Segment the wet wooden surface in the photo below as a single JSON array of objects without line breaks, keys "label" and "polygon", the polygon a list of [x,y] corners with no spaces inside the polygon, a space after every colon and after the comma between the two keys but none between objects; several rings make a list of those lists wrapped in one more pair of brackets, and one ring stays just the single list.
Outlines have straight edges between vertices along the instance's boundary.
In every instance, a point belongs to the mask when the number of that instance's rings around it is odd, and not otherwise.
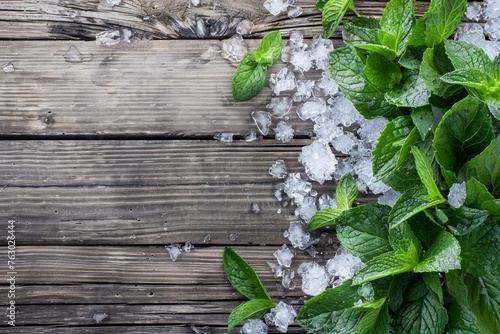
[{"label": "wet wooden surface", "polygon": [[[16,220],[16,328],[9,328],[5,317],[0,324],[0,333],[149,333],[226,333],[227,314],[243,299],[225,280],[220,257],[224,246],[233,246],[256,270],[276,301],[285,300],[299,308],[304,298],[299,288],[285,291],[271,273],[266,261],[275,261],[272,253],[288,240],[281,235],[291,221],[297,219],[292,208],[273,196],[281,181],[268,175],[267,170],[278,159],[284,159],[289,172],[304,172],[297,159],[303,145],[310,143],[311,124],[299,120],[292,108],[290,123],[295,129],[296,138],[285,145],[273,139],[273,132],[257,141],[248,143],[241,138],[255,128],[250,112],[264,109],[271,97],[269,87],[251,101],[237,104],[232,101],[230,83],[235,66],[219,56],[221,40],[233,35],[237,23],[244,19],[254,21],[255,28],[245,41],[251,50],[266,32],[279,28],[285,37],[297,28],[308,38],[321,32],[320,16],[311,0],[295,0],[305,11],[299,18],[273,17],[262,6],[263,1],[202,0],[200,7],[188,6],[188,0],[126,0],[113,8],[104,0],[20,0],[0,2],[0,67],[12,62],[15,72],[0,72],[0,182],[2,197],[0,204],[0,306],[8,306],[6,229],[9,220]],[[108,47],[96,45],[95,36],[100,31],[130,29],[134,40]],[[173,263],[164,246],[189,241],[196,247]],[[380,16],[386,1],[356,1],[357,7],[362,14]],[[334,254],[336,240],[323,240],[317,260],[323,263]],[[213,135],[223,132],[235,132],[235,142],[227,144],[213,140]],[[316,189],[323,193],[333,193],[335,184],[328,182]],[[296,264],[311,259],[305,252],[298,252]],[[421,15],[427,6],[427,2],[418,2],[416,14]],[[76,49],[81,55],[81,61],[74,61],[70,55]],[[340,27],[334,35],[334,45],[340,45]],[[206,51],[216,49],[216,56],[207,58]],[[289,333],[303,333],[298,327],[292,326]],[[284,66],[280,61],[271,71],[277,71]],[[253,203],[259,206],[260,212],[251,211]],[[311,73],[308,78],[313,79],[320,74]],[[103,321],[95,320],[105,313]]]}]

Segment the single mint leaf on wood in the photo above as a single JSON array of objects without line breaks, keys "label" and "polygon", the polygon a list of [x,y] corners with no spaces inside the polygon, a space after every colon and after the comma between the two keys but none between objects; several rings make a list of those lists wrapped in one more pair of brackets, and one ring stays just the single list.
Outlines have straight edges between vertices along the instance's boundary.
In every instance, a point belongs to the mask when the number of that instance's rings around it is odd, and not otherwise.
[{"label": "single mint leaf on wood", "polygon": [[459,171],[459,181],[465,181],[474,177],[484,184],[492,194],[498,194],[500,191],[500,134],[496,139],[492,140],[490,144],[480,153],[475,157],[468,161]]},{"label": "single mint leaf on wood", "polygon": [[279,31],[275,31],[270,33],[269,33],[262,39],[257,48],[254,54],[255,61],[261,65],[266,66],[270,66],[277,62],[281,56],[282,46],[282,39],[281,35]]},{"label": "single mint leaf on wood", "polygon": [[225,247],[223,255],[223,262],[224,270],[229,281],[236,290],[249,299],[264,299],[271,300],[271,299],[267,291],[262,284],[259,278],[255,272],[245,260],[232,249],[228,247]]},{"label": "single mint leaf on wood", "polygon": [[474,157],[486,148],[494,137],[492,121],[488,111],[484,103],[477,99],[469,96],[453,105],[453,106],[443,117],[436,130],[433,142],[437,162],[445,169],[452,172],[457,173],[462,166],[469,160]]},{"label": "single mint leaf on wood", "polygon": [[415,20],[414,9],[414,0],[391,0],[386,6],[380,21],[379,39],[382,44],[390,48],[396,52],[397,56],[401,56],[410,37]]},{"label": "single mint leaf on wood", "polygon": [[453,65],[455,69],[475,69],[487,74],[492,72],[492,63],[490,59],[483,49],[473,45],[464,41],[454,41],[448,40],[444,42],[446,53]]},{"label": "single mint leaf on wood", "polygon": [[237,67],[232,79],[232,94],[235,101],[245,101],[257,95],[262,89],[265,82],[267,71],[266,67],[263,66],[256,62],[253,53],[247,53]]},{"label": "single mint leaf on wood", "polygon": [[228,321],[228,332],[230,332],[236,325],[242,321],[250,319],[259,319],[271,309],[275,306],[275,303],[270,300],[266,299],[251,299],[251,300],[244,302],[235,308],[233,310],[229,316]]},{"label": "single mint leaf on wood", "polygon": [[390,208],[386,206],[375,203],[371,203],[363,205],[344,211],[338,219],[338,223],[336,228],[338,239],[347,250],[365,262],[376,256],[392,250],[388,238],[387,220]]},{"label": "single mint leaf on wood", "polygon": [[337,218],[342,214],[343,210],[336,208],[329,208],[323,210],[317,211],[313,216],[308,223],[306,227],[308,231],[316,230],[317,229],[328,226],[334,226],[337,222]]},{"label": "single mint leaf on wood", "polygon": [[477,320],[477,324],[480,329],[481,333],[500,333],[500,281],[498,278],[499,272],[495,274],[489,274],[479,277],[475,277],[469,274],[465,276],[465,284],[468,289],[468,300],[470,309],[475,315]]},{"label": "single mint leaf on wood", "polygon": [[429,104],[428,100],[430,96],[430,93],[424,81],[420,77],[417,73],[408,73],[401,84],[393,88],[385,93],[385,98],[387,102],[396,106],[401,107],[420,107]]},{"label": "single mint leaf on wood", "polygon": [[341,21],[348,9],[354,8],[353,0],[329,0],[322,6],[322,10],[320,9],[322,13],[322,24],[325,38],[330,38],[337,27]]},{"label": "single mint leaf on wood", "polygon": [[340,179],[337,185],[336,190],[336,200],[338,209],[342,210],[346,210],[351,208],[354,201],[358,195],[358,189],[355,181],[351,174],[346,174]]},{"label": "single mint leaf on wood", "polygon": [[414,269],[415,272],[448,272],[448,271],[461,268],[460,261],[460,245],[457,239],[453,235],[443,230],[437,237],[435,241],[425,253],[421,261]]},{"label": "single mint leaf on wood", "polygon": [[464,206],[459,207],[461,208],[455,208],[451,207],[445,211],[445,213],[448,219],[446,226],[454,235],[464,235],[470,232],[479,227],[486,221],[489,216],[488,210],[482,210],[471,208]]},{"label": "single mint leaf on wood", "polygon": [[353,284],[357,285],[385,277],[403,273],[410,272],[413,268],[413,264],[405,261],[399,258],[394,251],[381,254],[366,262],[366,266],[361,269],[353,278]]},{"label": "single mint leaf on wood", "polygon": [[393,62],[389,60],[381,54],[374,52],[369,55],[366,60],[365,67],[365,73],[368,80],[379,87],[389,89],[399,84],[402,78],[402,74],[398,66]]}]

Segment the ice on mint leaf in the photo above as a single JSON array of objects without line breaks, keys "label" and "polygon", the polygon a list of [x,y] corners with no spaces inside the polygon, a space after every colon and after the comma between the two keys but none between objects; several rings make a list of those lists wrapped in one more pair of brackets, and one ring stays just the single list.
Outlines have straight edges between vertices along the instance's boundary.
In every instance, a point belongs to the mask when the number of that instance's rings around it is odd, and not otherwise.
[{"label": "ice on mint leaf", "polygon": [[9,62],[9,63],[4,64],[2,67],[4,73],[11,73],[15,71],[15,68],[13,64],[11,63],[13,62]]},{"label": "ice on mint leaf", "polygon": [[311,238],[310,233],[306,232],[304,223],[300,221],[291,221],[288,229],[284,233],[284,237],[288,238],[294,248],[298,248],[303,250],[310,246],[312,242]]},{"label": "ice on mint leaf", "polygon": [[242,35],[242,36],[246,36],[251,34],[254,27],[254,23],[248,20],[243,20],[237,25],[236,29],[236,33]]},{"label": "ice on mint leaf", "polygon": [[316,140],[310,145],[303,147],[300,155],[299,156],[299,160],[304,166],[306,172],[310,179],[314,180],[321,184],[328,180],[332,180],[337,164],[337,159],[330,149],[329,145],[323,142]]},{"label": "ice on mint leaf", "polygon": [[336,286],[342,284],[345,280],[350,279],[364,266],[364,263],[357,257],[353,255],[342,246],[340,246],[336,252],[336,256],[328,261],[325,266],[326,269],[332,278],[331,285]]},{"label": "ice on mint leaf", "polygon": [[326,103],[323,98],[312,97],[302,104],[297,108],[297,114],[301,120],[314,120],[326,111]]},{"label": "ice on mint leaf", "polygon": [[466,186],[465,182],[461,182],[463,183],[455,183],[450,187],[448,195],[448,202],[453,208],[457,208],[461,207],[464,203],[466,196]]},{"label": "ice on mint leaf", "polygon": [[251,113],[251,115],[258,129],[263,135],[267,135],[269,133],[269,129],[271,124],[271,117],[269,112],[263,111],[255,111]]},{"label": "ice on mint leaf", "polygon": [[285,122],[284,121],[280,121],[277,125],[278,126],[274,129],[275,133],[275,139],[284,142],[284,143],[289,142],[293,139],[294,133],[294,131],[292,127]]},{"label": "ice on mint leaf", "polygon": [[286,168],[285,161],[280,159],[281,160],[278,160],[270,167],[269,172],[270,175],[276,178],[281,179],[285,178],[286,174]]},{"label": "ice on mint leaf", "polygon": [[315,35],[309,49],[311,53],[311,56],[314,61],[316,69],[321,70],[327,70],[329,62],[328,61],[328,53],[333,50],[333,44],[330,39],[326,39],[321,35]]},{"label": "ice on mint leaf", "polygon": [[479,21],[481,18],[482,12],[482,8],[481,3],[477,2],[469,2],[467,5],[465,14],[468,19],[470,20]]},{"label": "ice on mint leaf", "polygon": [[332,208],[336,208],[337,206],[336,200],[330,196],[326,194],[324,194],[320,196],[318,200],[318,206],[319,210],[322,210]]},{"label": "ice on mint leaf", "polygon": [[257,135],[255,131],[249,131],[245,136],[245,138],[244,138],[246,142],[252,142],[258,140]]},{"label": "ice on mint leaf", "polygon": [[271,100],[269,104],[267,104],[266,108],[270,110],[271,110],[271,115],[276,118],[282,118],[288,114],[292,106],[293,102],[293,100],[289,97],[273,97],[275,98],[271,98]]},{"label": "ice on mint leaf", "polygon": [[234,34],[231,38],[227,39],[222,42],[222,47],[221,56],[226,59],[234,63],[237,63],[242,60],[244,56],[248,51],[247,47],[241,35],[239,34]]},{"label": "ice on mint leaf", "polygon": [[393,207],[396,202],[400,197],[401,193],[391,188],[380,196],[378,198],[378,203],[382,205],[386,205],[392,207]]},{"label": "ice on mint leaf", "polygon": [[280,249],[273,253],[273,254],[277,260],[280,265],[286,267],[290,267],[293,259],[295,255],[295,251],[294,250],[290,250],[287,245],[284,244]]},{"label": "ice on mint leaf", "polygon": [[304,262],[298,268],[297,272],[302,278],[302,291],[306,294],[314,296],[319,294],[326,290],[329,284],[331,277],[327,270],[322,266],[315,262]]},{"label": "ice on mint leaf", "polygon": [[179,244],[172,244],[170,245],[165,247],[168,252],[170,257],[172,261],[176,261],[178,257],[181,253],[181,245]]},{"label": "ice on mint leaf", "polygon": [[359,286],[357,293],[361,298],[362,302],[365,303],[373,302],[374,300],[374,291],[373,287],[371,283],[364,283]]},{"label": "ice on mint leaf", "polygon": [[120,43],[121,36],[119,30],[114,30],[110,31],[104,31],[100,33],[96,34],[96,44],[98,45],[111,46]]},{"label": "ice on mint leaf", "polygon": [[290,173],[284,182],[284,190],[287,195],[292,199],[294,199],[296,203],[300,203],[304,198],[307,194],[309,194],[312,189],[312,184],[309,182],[302,179],[300,173]]},{"label": "ice on mint leaf", "polygon": [[313,80],[297,80],[297,87],[296,91],[292,96],[292,100],[295,102],[299,102],[307,100],[308,98],[312,96],[315,83]]},{"label": "ice on mint leaf", "polygon": [[274,325],[278,331],[283,333],[287,332],[289,325],[293,323],[297,314],[292,306],[280,301],[277,306],[271,309],[269,313],[265,315],[265,320],[268,325]]},{"label": "ice on mint leaf", "polygon": [[233,133],[219,133],[214,136],[214,140],[215,139],[219,141],[229,143],[233,142]]},{"label": "ice on mint leaf", "polygon": [[297,208],[295,211],[295,215],[300,216],[300,218],[306,222],[310,222],[309,221],[314,215],[317,211],[316,199],[314,197],[310,196],[306,196],[300,203],[297,203]]},{"label": "ice on mint leaf", "polygon": [[281,92],[286,91],[290,91],[295,89],[297,84],[296,78],[293,72],[289,70],[289,69],[285,67],[277,73],[272,73],[270,76],[269,83],[273,93],[279,96]]},{"label": "ice on mint leaf", "polygon": [[265,9],[274,16],[277,16],[287,11],[289,5],[289,1],[287,0],[265,0],[264,5]]},{"label": "ice on mint leaf", "polygon": [[289,18],[295,18],[301,15],[302,15],[303,11],[301,7],[299,6],[290,6],[287,11],[287,14]]},{"label": "ice on mint leaf", "polygon": [[241,334],[267,334],[268,332],[268,326],[260,319],[249,319],[243,326],[240,331]]}]

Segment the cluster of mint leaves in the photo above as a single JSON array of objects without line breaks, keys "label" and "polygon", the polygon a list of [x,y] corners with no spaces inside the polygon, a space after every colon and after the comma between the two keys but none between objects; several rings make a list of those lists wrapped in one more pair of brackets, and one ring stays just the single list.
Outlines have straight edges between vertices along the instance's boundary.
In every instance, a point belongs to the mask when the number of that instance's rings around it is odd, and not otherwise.
[{"label": "cluster of mint leaves", "polygon": [[[374,176],[402,194],[392,208],[375,202],[352,207],[358,192],[353,176],[345,174],[336,187],[337,208],[318,211],[306,226],[309,231],[333,226],[342,245],[366,264],[353,278],[305,302],[297,317],[298,324],[310,333],[468,333],[500,333],[500,121],[500,55],[492,61],[483,50],[465,42],[447,40],[462,19],[467,0],[432,0],[425,15],[417,20],[414,13],[414,0],[390,0],[380,20],[368,17],[357,17],[343,23],[343,38],[346,45],[329,53],[330,73],[342,92],[365,118],[385,117],[390,121],[381,133],[373,153],[372,165]],[[330,37],[348,9],[353,9],[353,0],[318,0],[317,7],[322,12],[325,36]],[[450,187],[465,187],[465,195],[456,203],[448,203],[447,198]],[[374,293],[368,298],[363,292],[367,289]]]},{"label": "cluster of mint leaves", "polygon": [[272,65],[278,61],[281,55],[282,47],[282,38],[279,31],[275,31],[266,35],[259,44],[255,52],[250,52],[246,53],[236,69],[232,79],[232,94],[233,98],[236,102],[249,100],[260,92],[264,86],[267,73],[267,67]]}]

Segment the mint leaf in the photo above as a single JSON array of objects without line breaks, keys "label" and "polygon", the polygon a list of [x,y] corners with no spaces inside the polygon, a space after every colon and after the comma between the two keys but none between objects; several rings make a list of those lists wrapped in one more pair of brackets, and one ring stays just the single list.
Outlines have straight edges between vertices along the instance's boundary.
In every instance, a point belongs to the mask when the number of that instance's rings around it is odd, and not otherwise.
[{"label": "mint leaf", "polygon": [[257,48],[254,54],[255,61],[261,65],[266,66],[270,66],[277,62],[281,56],[282,46],[282,39],[281,35],[279,31],[275,31],[270,33],[269,33],[262,39]]},{"label": "mint leaf", "polygon": [[398,109],[386,102],[383,97],[383,92],[375,85],[368,81],[364,72],[364,64],[356,52],[352,47],[344,47],[336,49],[329,53],[330,73],[332,77],[337,83],[344,94],[353,104],[362,115],[367,118],[373,118],[381,116],[388,116],[396,113]]},{"label": "mint leaf", "polygon": [[368,44],[379,45],[378,36],[378,31],[380,27],[379,20],[371,17],[356,17],[352,19],[345,22],[343,28],[343,39],[346,44],[355,46],[361,44]]},{"label": "mint leaf", "polygon": [[444,303],[443,289],[442,289],[440,277],[441,274],[437,272],[427,272],[422,274],[422,277],[425,284],[428,290],[433,296],[438,304],[443,305]]},{"label": "mint leaf", "polygon": [[482,210],[470,208],[462,206],[457,209],[451,207],[445,211],[448,220],[446,225],[451,232],[456,235],[464,235],[479,227],[485,222],[489,215],[487,210]]},{"label": "mint leaf", "polygon": [[225,273],[230,283],[236,290],[249,299],[264,299],[271,300],[271,299],[267,291],[262,284],[256,273],[245,260],[238,255],[234,250],[228,247],[225,247],[223,255],[223,264]]},{"label": "mint leaf", "polygon": [[338,239],[347,250],[365,262],[378,255],[392,250],[388,240],[387,218],[390,208],[376,203],[371,203],[363,205],[344,211],[338,219],[338,223],[336,228]]},{"label": "mint leaf", "polygon": [[442,333],[448,320],[446,309],[436,301],[428,290],[422,280],[410,289],[401,308],[394,313],[393,330],[394,334],[427,334]]},{"label": "mint leaf", "polygon": [[500,281],[497,274],[490,274],[479,277],[475,277],[472,275],[466,275],[465,280],[465,284],[468,289],[468,299],[470,310],[473,312],[477,319],[477,324],[481,331],[481,333],[500,333]]},{"label": "mint leaf", "polygon": [[358,195],[358,189],[355,181],[351,174],[345,174],[339,181],[336,188],[336,200],[338,209],[342,210],[346,210],[352,207],[354,201]]},{"label": "mint leaf", "polygon": [[445,199],[432,199],[425,188],[421,185],[414,189],[410,189],[404,192],[395,204],[392,209],[389,216],[389,224],[391,229],[395,227],[405,220],[424,210],[436,205],[443,203]]},{"label": "mint leaf", "polygon": [[425,253],[421,261],[414,269],[415,272],[448,272],[449,270],[460,269],[460,245],[457,239],[453,235],[443,230],[437,237],[435,241]]},{"label": "mint leaf", "polygon": [[398,66],[393,62],[389,60],[381,54],[377,53],[371,53],[366,60],[365,69],[365,73],[368,80],[374,84],[381,88],[389,89],[399,84],[399,83],[402,78],[402,74]]},{"label": "mint leaf", "polygon": [[[390,317],[387,303],[383,303],[380,307],[372,309],[367,311],[364,316],[359,323],[357,328],[354,334],[369,334],[367,333],[376,334],[387,334],[390,329]],[[379,299],[385,301],[385,297],[384,299]]]},{"label": "mint leaf", "polygon": [[450,84],[456,84],[461,85],[465,87],[475,88],[481,90],[487,89],[488,82],[488,78],[484,73],[477,69],[459,69],[452,72],[447,73],[439,79]]},{"label": "mint leaf", "polygon": [[466,197],[463,205],[472,208],[481,209],[485,209],[483,203],[489,201],[494,200],[494,198],[488,191],[485,185],[480,182],[476,178],[472,178],[466,182]]},{"label": "mint leaf", "polygon": [[483,73],[491,73],[492,69],[492,63],[490,59],[486,54],[483,49],[466,42],[462,41],[454,41],[448,40],[444,42],[446,53],[451,61],[455,69],[473,69],[481,71]]},{"label": "mint leaf", "polygon": [[421,65],[423,54],[427,49],[426,47],[421,46],[419,47],[407,47],[403,54],[401,56],[399,60],[399,64],[403,67],[407,69],[414,70],[419,70]]},{"label": "mint leaf", "polygon": [[228,332],[230,332],[236,325],[242,321],[249,319],[256,319],[260,318],[276,305],[275,303],[267,299],[251,299],[251,300],[244,302],[235,308],[233,310],[229,316],[228,321]]},{"label": "mint leaf", "polygon": [[389,241],[396,254],[397,257],[415,266],[419,261],[420,257],[422,253],[422,247],[418,239],[407,222],[403,222],[397,226],[389,231]]},{"label": "mint leaf", "polygon": [[308,223],[306,227],[308,231],[316,230],[323,227],[335,225],[337,222],[337,218],[342,214],[343,210],[336,208],[331,208],[327,209],[321,210],[315,213]]},{"label": "mint leaf", "polygon": [[490,216],[498,221],[500,221],[500,199],[494,199],[496,200],[491,200],[483,202],[482,206],[482,209],[487,210]]},{"label": "mint leaf", "polygon": [[408,0],[391,0],[386,6],[380,22],[379,38],[381,43],[386,46],[395,51],[398,56],[402,54],[409,39],[415,21],[414,8],[414,0],[406,1]]},{"label": "mint leaf", "polygon": [[322,24],[325,38],[330,38],[344,16],[348,9],[354,6],[353,0],[337,0],[331,1],[331,0],[325,3],[320,11],[322,12]]},{"label": "mint leaf", "polygon": [[419,107],[427,105],[430,94],[424,82],[417,73],[409,73],[402,84],[393,88],[385,93],[385,99],[390,103],[399,107]]},{"label": "mint leaf", "polygon": [[353,278],[353,284],[358,285],[363,283],[372,281],[377,279],[402,273],[411,271],[413,267],[412,263],[407,262],[398,257],[395,252],[388,252],[379,255],[370,260],[371,261],[366,262],[366,266],[361,269]]},{"label": "mint leaf", "polygon": [[394,312],[399,309],[403,301],[403,294],[405,290],[408,286],[415,278],[417,274],[411,273],[405,273],[403,274],[394,276],[391,281],[389,288],[388,295],[389,297],[388,302],[390,309]]},{"label": "mint leaf", "polygon": [[490,144],[478,155],[466,163],[459,171],[459,181],[469,180],[474,177],[484,184],[492,194],[496,194],[500,192],[500,135],[496,139],[492,140]]},{"label": "mint leaf", "polygon": [[433,172],[430,161],[424,155],[416,146],[412,146],[411,149],[416,165],[418,174],[428,193],[431,200],[440,200],[444,201],[444,198],[441,194],[434,180]]},{"label": "mint leaf", "polygon": [[426,140],[425,139],[434,126],[434,118],[430,104],[422,107],[412,109],[411,116],[412,120],[419,133],[422,140]]},{"label": "mint leaf", "polygon": [[479,100],[472,97],[468,97],[456,103],[443,117],[436,130],[433,142],[435,150],[435,156],[438,163],[447,170],[455,173],[469,160],[485,149],[494,137],[491,118],[485,105]]},{"label": "mint leaf", "polygon": [[447,326],[449,334],[482,334],[477,324],[477,320],[474,314],[470,311],[468,307],[463,306],[457,302],[453,302],[448,308],[448,314],[449,320]]},{"label": "mint leaf", "polygon": [[328,0],[317,0],[316,4],[316,8],[321,12],[322,12],[325,5]]},{"label": "mint leaf", "polygon": [[[420,65],[420,71],[419,75],[425,83],[428,88],[432,93],[442,97],[446,98],[455,94],[462,89],[462,87],[445,82],[441,80],[444,72],[440,69],[438,67],[435,61],[435,57],[437,52],[434,48],[428,48],[423,55],[422,61]],[[440,55],[446,57],[446,54]]]},{"label": "mint leaf", "polygon": [[430,213],[423,211],[409,218],[407,221],[411,228],[414,233],[425,248],[429,248],[435,240],[437,236],[444,229],[439,223],[435,221],[434,217]]},{"label": "mint leaf", "polygon": [[232,94],[235,101],[245,101],[257,95],[262,89],[265,82],[267,71],[266,67],[263,66],[256,62],[253,53],[247,53],[237,67],[232,79]]}]

